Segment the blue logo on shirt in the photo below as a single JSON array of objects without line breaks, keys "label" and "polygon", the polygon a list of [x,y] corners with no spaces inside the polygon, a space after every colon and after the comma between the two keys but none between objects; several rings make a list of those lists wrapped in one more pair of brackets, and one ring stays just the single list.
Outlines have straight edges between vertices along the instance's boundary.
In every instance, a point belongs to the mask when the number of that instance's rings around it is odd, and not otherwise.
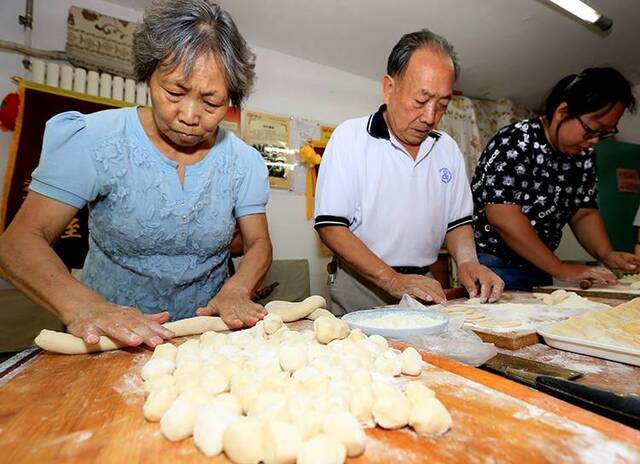
[{"label": "blue logo on shirt", "polygon": [[448,168],[442,168],[439,170],[441,181],[446,184],[450,182],[452,180],[453,176],[451,172]]}]

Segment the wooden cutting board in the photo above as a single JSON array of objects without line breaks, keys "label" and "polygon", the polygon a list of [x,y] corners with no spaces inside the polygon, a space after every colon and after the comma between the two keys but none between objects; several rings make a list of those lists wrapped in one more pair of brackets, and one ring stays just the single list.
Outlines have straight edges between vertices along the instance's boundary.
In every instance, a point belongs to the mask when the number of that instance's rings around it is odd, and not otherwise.
[{"label": "wooden cutting board", "polygon": [[[71,356],[41,353],[0,382],[0,454],[4,462],[91,463],[101,462],[154,463],[163,462],[218,463],[227,462],[226,457],[207,458],[196,449],[191,438],[173,444],[162,437],[158,423],[147,423],[141,414],[144,397],[139,372],[151,352],[138,348],[88,355]],[[368,441],[366,454],[348,461],[353,463],[484,462],[518,463],[557,462],[640,462],[640,433],[507,380],[438,356],[423,354],[424,359],[431,364],[419,379],[434,390],[453,415],[453,428],[446,435],[436,438],[420,438],[410,430],[386,431],[378,428],[367,430]]]},{"label": "wooden cutting board", "polygon": [[543,342],[542,337],[535,331],[525,331],[502,333],[486,331],[482,331],[478,329],[472,328],[473,332],[477,334],[485,343],[492,343],[497,347],[512,350],[517,350],[527,346]]}]

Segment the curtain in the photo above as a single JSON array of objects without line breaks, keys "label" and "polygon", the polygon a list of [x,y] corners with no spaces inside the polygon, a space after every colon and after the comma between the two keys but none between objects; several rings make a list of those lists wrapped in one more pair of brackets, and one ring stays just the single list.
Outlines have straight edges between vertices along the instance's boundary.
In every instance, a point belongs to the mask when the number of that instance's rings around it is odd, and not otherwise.
[{"label": "curtain", "polygon": [[486,145],[499,129],[522,119],[533,117],[535,113],[527,108],[518,106],[505,98],[497,101],[472,99],[464,96],[454,96],[446,112],[437,128],[450,135],[457,143],[464,156],[468,178],[472,178],[476,165],[483,150]]}]

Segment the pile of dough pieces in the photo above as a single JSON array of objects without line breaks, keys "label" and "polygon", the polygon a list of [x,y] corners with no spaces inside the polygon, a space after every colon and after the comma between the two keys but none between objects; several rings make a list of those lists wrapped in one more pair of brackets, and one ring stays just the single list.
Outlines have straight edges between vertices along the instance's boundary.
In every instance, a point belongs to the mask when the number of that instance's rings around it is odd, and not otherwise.
[{"label": "pile of dough pieces", "polygon": [[522,321],[514,320],[496,319],[492,318],[480,311],[478,311],[471,307],[465,306],[451,306],[446,309],[448,314],[452,316],[463,316],[465,319],[465,324],[470,324],[481,328],[492,329],[515,328],[522,325]]},{"label": "pile of dough pieces", "polygon": [[420,382],[397,378],[403,374],[411,376],[420,375],[424,364],[419,353],[410,347],[401,352],[389,347],[385,339],[377,335],[367,336],[358,330],[350,331],[345,323],[327,312],[314,320],[314,330],[293,331],[287,328],[279,315],[270,313],[253,328],[226,334],[209,331],[176,347],[169,343],[157,346],[150,360],[143,366],[141,374],[147,396],[143,411],[147,421],[159,421],[162,434],[169,440],[178,441],[193,436],[195,444],[207,457],[224,453],[232,461],[240,464],[275,463],[324,464],[343,463],[346,458],[361,455],[365,450],[366,442],[364,428],[378,426],[387,429],[397,429],[409,425],[420,435],[440,435],[451,427],[451,416],[432,390]]},{"label": "pile of dough pieces", "polygon": [[640,289],[640,274],[629,274],[623,276],[619,279],[618,280],[619,283],[625,285],[629,285],[629,289],[636,290]]},{"label": "pile of dough pieces", "polygon": [[640,298],[636,298],[628,302],[612,308],[600,310],[593,310],[579,316],[572,317],[550,328],[548,332],[563,336],[582,339],[588,341],[614,345],[636,349],[640,348]]},{"label": "pile of dough pieces", "polygon": [[596,303],[595,306],[593,301],[574,292],[561,289],[559,289],[549,294],[543,293],[533,293],[533,296],[542,301],[543,304],[551,306],[561,309],[594,309],[603,304]]}]

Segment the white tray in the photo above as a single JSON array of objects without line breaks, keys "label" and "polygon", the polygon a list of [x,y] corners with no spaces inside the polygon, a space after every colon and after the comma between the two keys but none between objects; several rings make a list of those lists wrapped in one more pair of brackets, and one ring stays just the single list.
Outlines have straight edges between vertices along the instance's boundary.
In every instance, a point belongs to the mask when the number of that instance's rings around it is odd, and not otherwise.
[{"label": "white tray", "polygon": [[594,342],[583,339],[564,336],[551,333],[547,331],[553,326],[538,330],[538,332],[545,340],[548,345],[559,349],[588,355],[605,359],[640,366],[640,350],[614,345]]}]

